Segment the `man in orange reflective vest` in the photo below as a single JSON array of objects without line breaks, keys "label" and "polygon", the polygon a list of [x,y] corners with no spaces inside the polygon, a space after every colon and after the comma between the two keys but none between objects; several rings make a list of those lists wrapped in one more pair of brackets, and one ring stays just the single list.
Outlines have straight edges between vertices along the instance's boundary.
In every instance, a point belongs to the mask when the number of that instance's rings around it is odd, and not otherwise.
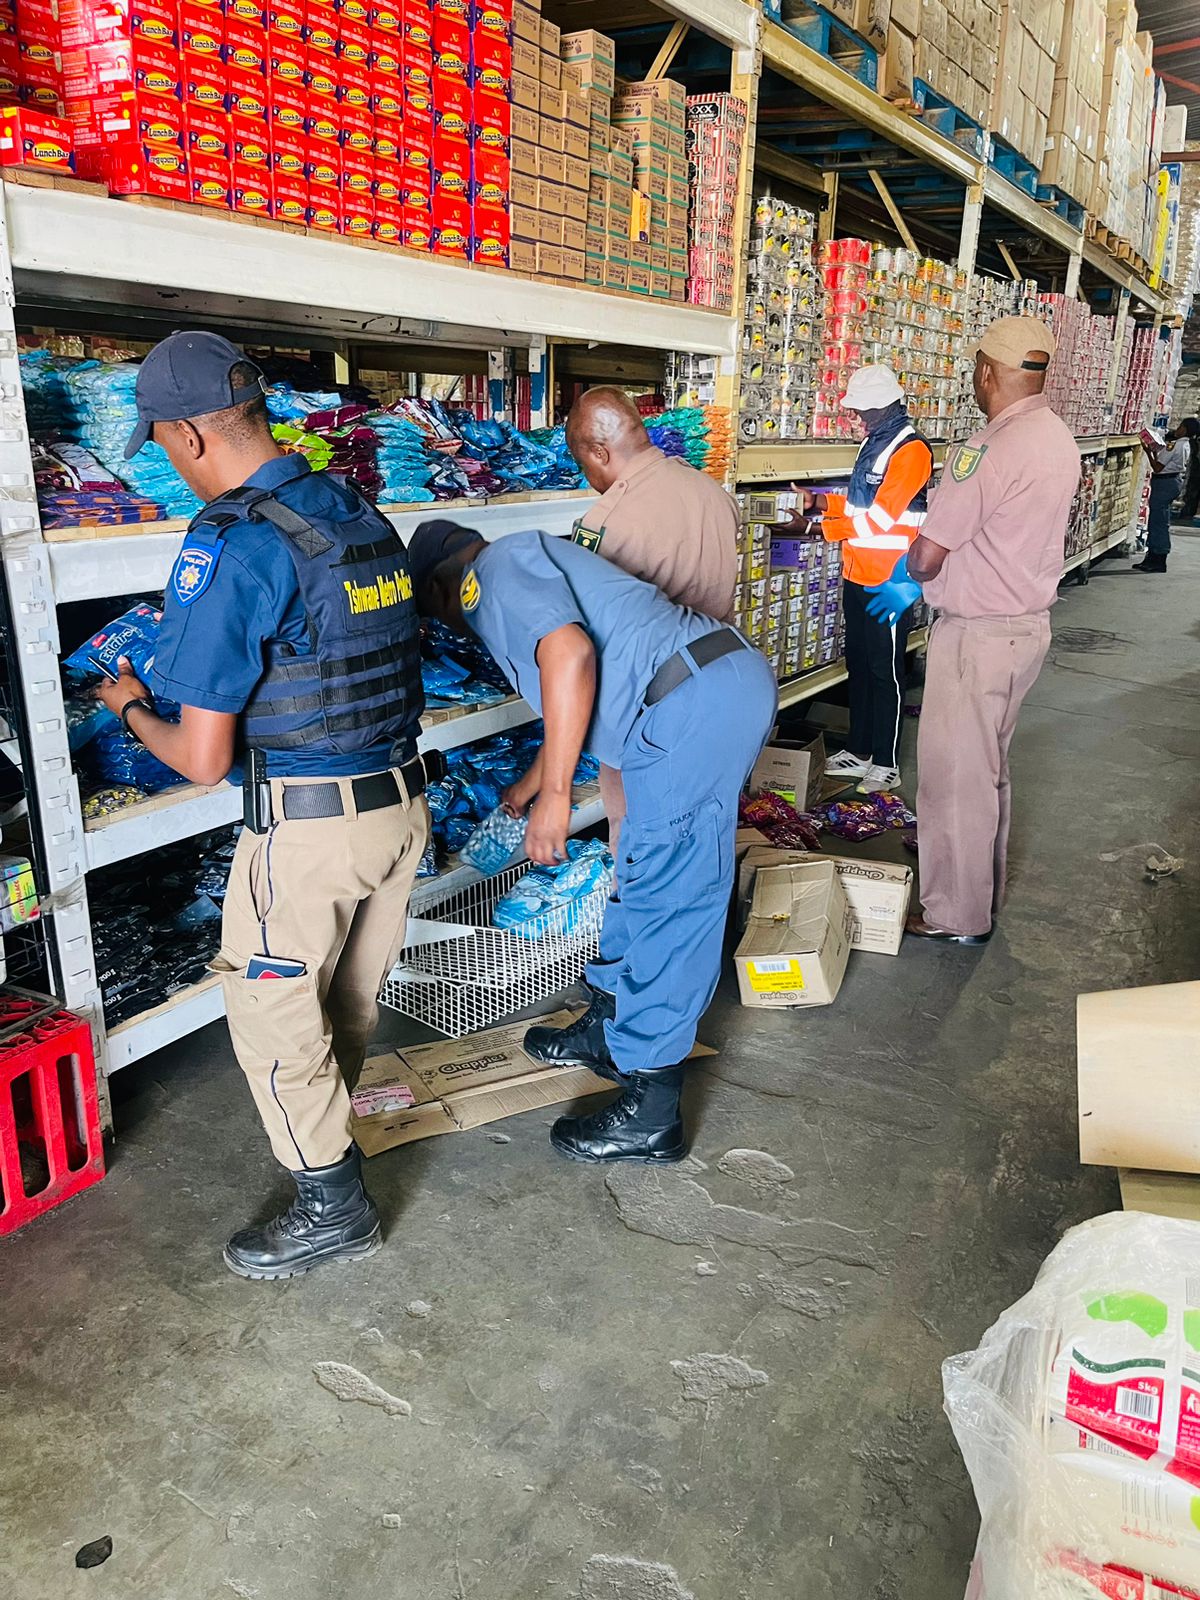
[{"label": "man in orange reflective vest", "polygon": [[869,611],[869,590],[887,581],[920,532],[926,514],[926,492],[934,463],[931,448],[908,418],[902,389],[893,372],[883,365],[868,365],[854,371],[841,404],[844,409],[859,416],[865,432],[846,494],[829,493],[812,497],[811,505],[822,513],[818,526],[825,539],[842,543],[850,724],[848,747],[828,761],[828,775],[858,780],[861,793],[892,790],[900,784],[899,751],[909,612],[892,622]]}]

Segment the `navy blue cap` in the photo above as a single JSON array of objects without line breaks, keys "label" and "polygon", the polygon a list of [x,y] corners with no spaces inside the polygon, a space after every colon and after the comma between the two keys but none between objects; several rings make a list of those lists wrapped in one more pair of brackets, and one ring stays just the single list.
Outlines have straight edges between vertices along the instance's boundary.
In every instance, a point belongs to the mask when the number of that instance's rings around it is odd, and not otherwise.
[{"label": "navy blue cap", "polygon": [[177,331],[156,345],[142,362],[137,376],[135,393],[138,422],[124,449],[124,457],[129,460],[149,441],[154,422],[188,419],[240,405],[265,392],[265,383],[258,368],[255,382],[235,389],[232,380],[232,368],[248,359],[238,347],[218,334],[202,331]]},{"label": "navy blue cap", "polygon": [[464,527],[448,519],[428,519],[418,525],[407,547],[408,566],[415,589],[419,591],[424,582],[437,566],[455,552],[483,538],[479,531]]}]

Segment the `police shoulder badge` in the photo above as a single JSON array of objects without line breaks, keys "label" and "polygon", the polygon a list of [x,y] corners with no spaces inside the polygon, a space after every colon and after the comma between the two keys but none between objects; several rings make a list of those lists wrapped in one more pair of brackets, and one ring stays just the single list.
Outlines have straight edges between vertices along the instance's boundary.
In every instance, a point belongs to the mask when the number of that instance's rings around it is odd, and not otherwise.
[{"label": "police shoulder badge", "polygon": [[464,573],[460,585],[460,599],[464,613],[472,613],[478,608],[481,598],[481,589],[475,568],[471,567]]},{"label": "police shoulder badge", "polygon": [[208,541],[192,537],[187,541],[176,562],[171,575],[170,586],[175,597],[181,605],[188,606],[202,596],[211,584],[217,570],[222,548],[222,540]]},{"label": "police shoulder badge", "polygon": [[581,519],[577,519],[572,527],[571,540],[591,552],[598,552],[606,531],[604,527],[593,529],[587,527]]},{"label": "police shoulder badge", "polygon": [[964,482],[973,475],[987,450],[987,445],[974,446],[961,445],[956,453],[950,467],[952,478],[957,482]]}]

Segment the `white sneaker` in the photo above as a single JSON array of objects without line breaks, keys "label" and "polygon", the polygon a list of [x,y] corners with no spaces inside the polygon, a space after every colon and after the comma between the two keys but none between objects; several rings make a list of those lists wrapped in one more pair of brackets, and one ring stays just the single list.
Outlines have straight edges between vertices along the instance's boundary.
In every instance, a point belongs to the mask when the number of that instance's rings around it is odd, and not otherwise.
[{"label": "white sneaker", "polygon": [[866,794],[891,791],[900,787],[901,777],[898,767],[887,767],[871,764],[866,767],[863,778],[858,787],[858,792]]},{"label": "white sneaker", "polygon": [[847,749],[834,755],[826,762],[825,771],[827,776],[837,778],[863,778],[871,768],[870,761],[855,755]]}]

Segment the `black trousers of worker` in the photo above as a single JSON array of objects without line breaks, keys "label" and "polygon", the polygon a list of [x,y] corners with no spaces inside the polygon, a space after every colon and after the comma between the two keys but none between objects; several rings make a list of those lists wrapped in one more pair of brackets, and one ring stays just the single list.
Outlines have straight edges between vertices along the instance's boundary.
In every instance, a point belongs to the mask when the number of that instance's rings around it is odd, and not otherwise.
[{"label": "black trousers of worker", "polygon": [[850,721],[848,747],[855,756],[869,757],[873,764],[887,768],[898,766],[905,677],[906,645],[911,619],[911,609],[902,615],[894,626],[867,613],[866,606],[869,596],[864,586],[846,581],[843,594]]}]

